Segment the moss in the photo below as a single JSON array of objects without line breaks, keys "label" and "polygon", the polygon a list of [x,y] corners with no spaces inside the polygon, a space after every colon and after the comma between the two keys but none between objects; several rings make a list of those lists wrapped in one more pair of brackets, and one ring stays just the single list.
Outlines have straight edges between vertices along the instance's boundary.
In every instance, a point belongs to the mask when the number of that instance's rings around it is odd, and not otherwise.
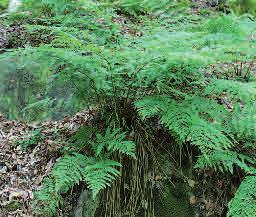
[{"label": "moss", "polygon": [[174,188],[171,184],[166,184],[163,189],[160,190],[163,191],[159,194],[155,202],[156,213],[155,217],[188,217],[193,216],[193,210],[189,203],[187,193],[187,188],[184,183],[177,183]]}]

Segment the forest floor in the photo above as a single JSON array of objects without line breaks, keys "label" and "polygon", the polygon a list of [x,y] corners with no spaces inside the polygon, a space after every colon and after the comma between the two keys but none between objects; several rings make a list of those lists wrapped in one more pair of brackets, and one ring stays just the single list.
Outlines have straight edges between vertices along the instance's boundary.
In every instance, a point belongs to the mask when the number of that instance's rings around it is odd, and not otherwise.
[{"label": "forest floor", "polygon": [[[87,122],[91,118],[87,111],[81,111],[72,117],[59,121],[44,122],[39,126],[34,126],[21,122],[8,120],[1,116],[0,117],[0,200],[0,217],[15,217],[19,216],[26,217],[33,216],[30,206],[30,203],[33,198],[33,191],[38,189],[44,177],[48,175],[59,156],[57,150],[63,146],[67,137],[74,134],[79,127]],[[30,132],[40,130],[40,140],[34,149],[23,150],[18,143],[18,141],[30,142],[26,139],[33,139],[29,133]],[[36,141],[31,141],[31,144]]]}]

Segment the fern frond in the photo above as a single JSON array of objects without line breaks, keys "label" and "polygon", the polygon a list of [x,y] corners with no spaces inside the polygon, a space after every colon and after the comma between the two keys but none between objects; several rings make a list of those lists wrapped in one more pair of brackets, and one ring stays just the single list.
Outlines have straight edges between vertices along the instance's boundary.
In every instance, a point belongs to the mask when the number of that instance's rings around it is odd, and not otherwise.
[{"label": "fern frond", "polygon": [[256,141],[256,103],[248,105],[249,104],[245,105],[241,108],[242,107],[240,105],[236,105],[233,110],[232,114],[230,118],[227,122],[227,128],[230,128],[231,131],[235,133],[240,140],[247,141]]},{"label": "fern frond", "polygon": [[134,142],[125,140],[126,134],[119,129],[115,129],[111,131],[110,127],[109,129],[108,127],[105,134],[103,137],[100,133],[96,135],[97,139],[96,143],[93,143],[93,146],[95,150],[96,156],[99,156],[102,152],[105,146],[109,152],[112,152],[117,151],[121,153],[129,156],[135,159],[136,157],[136,146]]},{"label": "fern frond", "polygon": [[256,176],[248,176],[243,180],[236,193],[234,198],[233,198],[229,204],[229,208],[228,217],[252,217],[256,216]]},{"label": "fern frond", "polygon": [[46,216],[52,216],[56,211],[61,204],[62,200],[61,194],[65,193],[69,190],[76,184],[78,184],[82,181],[86,182],[92,191],[94,199],[98,193],[105,188],[111,184],[121,173],[113,167],[121,167],[121,164],[113,160],[96,158],[92,157],[88,157],[81,154],[75,153],[69,156],[64,156],[55,166],[49,178],[46,178],[43,184],[42,189],[35,193],[34,208],[37,212]]},{"label": "fern frond", "polygon": [[35,192],[34,196],[35,198],[32,204],[33,209],[36,213],[37,214],[42,215],[48,217],[53,216],[56,212],[58,208],[63,203],[63,199],[61,195],[55,191],[55,183],[53,179],[51,178],[45,178],[42,187],[39,191]]},{"label": "fern frond", "polygon": [[161,118],[161,122],[166,126],[183,142],[190,142],[194,145],[198,146],[201,151],[205,153],[209,151],[216,150],[226,149],[232,146],[232,143],[225,134],[225,130],[220,128],[215,125],[205,121],[197,115],[192,113],[190,109],[178,106],[174,104],[169,106],[165,114]]},{"label": "fern frond", "polygon": [[213,95],[221,96],[224,92],[225,93],[229,96],[237,100],[242,100],[247,103],[256,98],[256,84],[255,82],[243,83],[238,81],[217,79],[213,81],[207,86],[206,90],[206,94]]},{"label": "fern frond", "polygon": [[76,153],[76,154],[69,156],[65,156],[58,162],[57,163],[53,169],[52,174],[53,177],[55,181],[55,191],[58,192],[62,193],[67,191],[71,188],[76,184],[83,180],[82,172],[82,168],[86,166],[88,161],[88,158],[84,155]]},{"label": "fern frond", "polygon": [[139,114],[142,118],[143,120],[160,114],[161,113],[163,109],[167,107],[170,100],[166,97],[144,97],[143,99],[139,100],[134,103],[135,107],[136,107]]},{"label": "fern frond", "polygon": [[[229,139],[233,136],[228,132],[221,126],[220,120],[225,113],[224,109],[218,106],[214,107],[217,104],[207,99],[201,98],[201,100],[190,98],[179,103],[179,102],[169,99],[165,97],[161,98],[149,97],[136,102],[135,104],[143,118],[148,117],[155,115],[160,116],[160,121],[176,136],[179,141],[183,142],[190,142],[194,145],[198,146],[202,152],[206,153],[213,150],[219,150],[226,149],[232,146],[232,141]],[[205,116],[206,113],[209,117]]]},{"label": "fern frond", "polygon": [[256,174],[256,169],[249,165],[250,164],[255,164],[256,162],[256,161],[245,155],[241,154],[229,150],[227,151],[215,151],[214,153],[206,155],[201,155],[198,159],[195,167],[198,168],[203,168],[205,167],[214,168],[214,170],[220,170],[223,172],[227,171],[233,174],[233,169],[235,165],[239,167],[249,174]]},{"label": "fern frond", "polygon": [[116,178],[116,177],[120,175],[120,172],[113,167],[121,167],[121,164],[115,161],[110,160],[106,159],[104,160],[98,159],[100,160],[93,160],[94,162],[93,164],[86,166],[83,170],[83,177],[84,181],[88,184],[89,189],[91,189],[93,194],[93,198],[95,198],[98,193],[103,189],[110,185]]}]

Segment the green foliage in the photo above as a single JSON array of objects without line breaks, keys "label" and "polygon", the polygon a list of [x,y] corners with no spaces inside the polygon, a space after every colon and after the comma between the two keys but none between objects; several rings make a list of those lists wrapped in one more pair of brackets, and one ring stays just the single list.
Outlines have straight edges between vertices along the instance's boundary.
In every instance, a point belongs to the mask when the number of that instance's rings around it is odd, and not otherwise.
[{"label": "green foliage", "polygon": [[111,0],[110,2],[108,1],[104,1],[110,3],[112,3],[114,7],[126,13],[133,15],[138,15],[148,13],[154,13],[167,12],[171,9],[174,9],[188,7],[190,1],[186,0],[176,0],[169,2],[171,1],[165,0],[115,0]]},{"label": "green foliage", "polygon": [[243,83],[238,81],[222,80],[214,80],[207,86],[206,90],[206,94],[213,95],[221,96],[222,94],[226,94],[234,99],[238,101],[242,101],[241,100],[245,103],[249,103],[255,99],[256,95],[256,86],[255,82],[247,83]]},{"label": "green foliage", "polygon": [[71,189],[75,184],[79,184],[81,181],[85,181],[88,185],[89,189],[92,189],[94,199],[99,192],[99,191],[111,185],[109,184],[114,181],[116,177],[120,175],[118,170],[115,169],[116,166],[120,167],[122,165],[112,160],[106,159],[89,158],[84,155],[80,154],[75,154],[72,156],[65,156],[57,163],[53,169],[52,174],[53,179],[54,177],[55,183],[55,191],[60,193],[64,193]]},{"label": "green foliage", "polygon": [[41,129],[37,129],[33,131],[27,133],[27,135],[22,136],[17,142],[21,147],[21,149],[26,150],[31,147],[36,145],[40,142],[43,141],[44,137],[44,135],[42,133]]},{"label": "green foliage", "polygon": [[52,16],[60,14],[66,14],[75,12],[77,8],[79,5],[78,1],[58,0],[24,0],[23,2],[23,6],[24,10],[26,10],[31,9],[34,14],[35,15],[36,15]]},{"label": "green foliage", "polygon": [[129,156],[133,158],[136,158],[135,153],[136,153],[135,144],[131,141],[126,141],[124,140],[126,136],[125,133],[121,133],[120,130],[121,129],[114,129],[111,133],[111,129],[109,128],[108,127],[104,136],[100,135],[102,134],[98,134],[96,135],[97,139],[95,144],[94,142],[92,145],[95,150],[95,152],[96,156],[97,156],[101,155],[104,148],[105,147],[107,148],[108,152],[118,151],[122,154],[128,155]]},{"label": "green foliage", "polygon": [[59,206],[63,203],[63,199],[59,193],[55,191],[55,184],[52,178],[45,178],[41,189],[37,192],[35,192],[35,198],[37,198],[33,201],[32,206],[34,208],[34,212],[40,215],[41,214],[42,214],[47,217],[49,216],[53,216],[56,212]]},{"label": "green foliage", "polygon": [[102,159],[104,160],[97,161],[93,160],[93,164],[86,167],[84,171],[85,173],[85,180],[88,184],[89,189],[92,190],[93,195],[94,199],[100,191],[110,185],[116,178],[116,177],[120,175],[119,171],[113,168],[115,166],[116,168],[116,166],[120,167],[122,165],[114,161],[106,159],[107,160]]},{"label": "green foliage", "polygon": [[0,13],[1,13],[6,10],[8,6],[9,0],[1,0],[0,5]]},{"label": "green foliage", "polygon": [[[57,119],[86,107],[95,109],[101,122],[100,131],[91,127],[81,128],[69,141],[69,145],[63,149],[64,155],[55,165],[49,177],[45,179],[42,189],[35,194],[34,210],[45,217],[54,215],[63,202],[63,198],[76,184],[85,183],[96,198],[100,191],[110,185],[120,174],[117,168],[122,165],[114,160],[113,156],[121,154],[135,159],[136,148],[134,143],[125,139],[133,133],[135,120],[139,122],[133,104],[137,110],[144,124],[163,131],[167,130],[181,146],[192,145],[198,157],[197,166],[201,168],[208,167],[234,173],[234,167],[239,167],[247,174],[255,174],[255,163],[250,152],[255,141],[255,119],[256,115],[255,104],[256,85],[253,79],[246,83],[239,75],[219,79],[211,70],[211,65],[253,60],[255,56],[255,21],[233,15],[227,15],[203,17],[196,15],[182,14],[179,9],[187,5],[188,1],[131,0],[107,1],[25,0],[21,13],[15,14],[6,20],[11,26],[21,24],[27,37],[23,37],[21,48],[0,54],[0,81],[4,81],[0,87],[0,108],[12,118],[34,120],[52,118]],[[230,206],[231,213],[239,205]],[[123,133],[118,127],[126,129],[128,133]],[[105,133],[98,133],[104,129]],[[142,131],[148,133],[146,128]]]},{"label": "green foliage", "polygon": [[71,152],[78,152],[84,148],[90,146],[90,144],[93,139],[94,134],[97,132],[97,129],[90,126],[83,126],[79,128],[76,133],[69,138],[68,142],[69,144],[64,148],[67,150]]},{"label": "green foliage", "polygon": [[228,216],[233,217],[242,217],[240,216],[246,217],[250,217],[255,216],[256,210],[256,205],[255,201],[256,193],[256,176],[247,176],[242,182],[236,193],[234,198],[229,204],[229,211]]},{"label": "green foliage", "polygon": [[256,1],[254,0],[227,0],[227,3],[234,12],[239,15],[246,13],[249,13],[253,15],[256,15]]},{"label": "green foliage", "polygon": [[240,107],[242,106],[237,105],[234,107],[234,111],[231,118],[229,119],[227,123],[227,127],[233,132],[234,132],[239,139],[241,141],[252,142],[256,141],[256,124],[255,126],[256,120],[255,122],[256,114],[256,107],[255,103],[247,105],[249,106]]},{"label": "green foliage", "polygon": [[216,103],[214,107],[214,102],[200,97],[200,100],[192,98],[179,103],[175,101],[165,97],[164,98],[160,97],[160,98],[151,97],[136,102],[135,104],[143,118],[150,117],[156,115],[160,115],[160,119],[161,123],[165,125],[177,138],[181,143],[188,142],[199,147],[203,153],[207,153],[213,150],[221,150],[229,148],[232,146],[232,141],[228,136],[228,132],[217,122],[220,117],[225,111],[223,108],[218,108],[221,109],[217,111],[218,107]]},{"label": "green foliage", "polygon": [[234,17],[224,15],[226,16],[221,16],[207,20],[202,26],[203,29],[210,33],[233,33],[238,34],[242,32],[240,24],[236,21]]},{"label": "green foliage", "polygon": [[[64,155],[55,165],[49,177],[46,178],[40,191],[36,192],[35,199],[33,203],[34,211],[38,214],[46,216],[53,216],[61,205],[63,200],[62,195],[72,189],[77,184],[84,182],[88,185],[88,187],[92,192],[93,198],[95,199],[99,192],[103,189],[111,185],[121,173],[115,167],[121,167],[121,164],[109,158],[110,154],[114,151],[129,155],[134,158],[136,153],[135,144],[130,141],[125,141],[125,134],[120,132],[120,129],[115,129],[112,131],[108,128],[104,136],[97,134],[96,142],[92,142],[88,141],[87,134],[84,135],[84,139],[91,143],[92,148],[95,152],[95,154],[91,156],[76,152],[68,155]],[[81,131],[78,132],[78,137],[74,138],[77,143],[82,132],[93,132],[84,127]],[[104,146],[107,146],[107,153],[103,153]]]},{"label": "green foliage", "polygon": [[256,163],[255,160],[254,160],[249,157],[245,155],[234,152],[229,150],[230,151],[217,151],[210,155],[204,156],[200,156],[197,161],[196,167],[199,168],[205,168],[203,167],[213,168],[216,170],[220,170],[223,172],[230,172],[232,175],[234,171],[234,166],[238,166],[246,172],[250,174],[254,174],[256,173],[256,169],[251,166],[248,166],[248,163],[252,165]]}]

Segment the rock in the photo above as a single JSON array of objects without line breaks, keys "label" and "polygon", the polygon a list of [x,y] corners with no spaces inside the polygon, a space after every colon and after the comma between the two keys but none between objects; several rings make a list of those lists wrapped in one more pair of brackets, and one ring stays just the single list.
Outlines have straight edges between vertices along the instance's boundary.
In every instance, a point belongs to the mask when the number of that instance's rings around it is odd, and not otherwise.
[{"label": "rock", "polygon": [[7,33],[7,29],[2,27],[2,29],[0,26],[0,50],[2,48],[6,48],[8,44]]},{"label": "rock", "polygon": [[86,190],[80,194],[80,195],[77,206],[74,212],[74,216],[77,217],[94,217],[95,215],[96,210],[98,206],[99,202],[98,198],[94,199],[92,198],[92,194],[90,191]]}]

